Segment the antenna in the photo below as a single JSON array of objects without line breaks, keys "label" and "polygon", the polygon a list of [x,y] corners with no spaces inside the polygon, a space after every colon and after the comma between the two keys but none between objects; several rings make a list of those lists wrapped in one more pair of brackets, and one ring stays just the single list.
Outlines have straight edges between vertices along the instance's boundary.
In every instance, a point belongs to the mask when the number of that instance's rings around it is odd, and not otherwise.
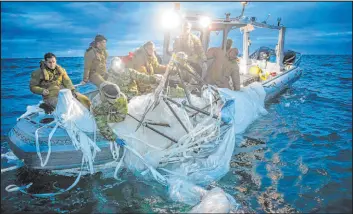
[{"label": "antenna", "polygon": [[282,17],[278,17],[277,20],[277,26],[280,26],[281,18]]},{"label": "antenna", "polygon": [[242,11],[240,15],[240,16],[237,17],[239,18],[243,17],[245,9],[245,6],[249,3],[247,2],[241,2],[242,6]]},{"label": "antenna", "polygon": [[267,24],[267,21],[271,15],[272,14],[268,14],[268,15],[265,21],[264,21],[261,23]]},{"label": "antenna", "polygon": [[226,22],[230,22],[230,17],[231,13],[225,13],[226,17],[226,21],[225,19]]}]

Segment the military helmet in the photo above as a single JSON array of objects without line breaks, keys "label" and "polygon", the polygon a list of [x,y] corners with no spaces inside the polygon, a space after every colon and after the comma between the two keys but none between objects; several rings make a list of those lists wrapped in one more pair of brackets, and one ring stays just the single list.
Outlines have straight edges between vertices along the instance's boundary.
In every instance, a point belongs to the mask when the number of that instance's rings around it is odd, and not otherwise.
[{"label": "military helmet", "polygon": [[120,97],[120,89],[117,85],[107,81],[104,81],[100,86],[100,90],[106,98],[111,99],[115,99]]}]

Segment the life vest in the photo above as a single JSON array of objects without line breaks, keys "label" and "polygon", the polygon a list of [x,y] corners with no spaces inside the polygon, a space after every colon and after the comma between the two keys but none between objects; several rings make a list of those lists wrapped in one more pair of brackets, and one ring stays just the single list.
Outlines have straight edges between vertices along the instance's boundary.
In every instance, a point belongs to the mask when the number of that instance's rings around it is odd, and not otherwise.
[{"label": "life vest", "polygon": [[44,86],[54,85],[52,84],[54,84],[58,86],[61,85],[62,81],[62,76],[64,73],[65,72],[61,66],[57,65],[56,66],[54,73],[51,72],[47,70],[46,66],[45,66],[43,61],[41,61],[40,64],[40,68],[42,72],[42,77],[40,84]]}]

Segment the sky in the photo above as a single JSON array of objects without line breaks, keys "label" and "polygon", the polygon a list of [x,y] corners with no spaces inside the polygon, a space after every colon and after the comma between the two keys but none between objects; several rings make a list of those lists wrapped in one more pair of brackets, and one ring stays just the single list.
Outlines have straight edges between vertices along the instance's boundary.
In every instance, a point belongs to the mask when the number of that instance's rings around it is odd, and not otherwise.
[{"label": "sky", "polygon": [[[120,56],[124,55],[150,40],[156,44],[157,52],[161,52],[163,41],[163,30],[161,26],[162,12],[174,7],[172,2],[1,2],[1,58],[42,58],[46,52],[52,52],[59,57],[82,57],[87,47],[97,34],[103,34],[108,38],[107,49],[110,56]],[[250,17],[255,16],[258,21],[263,21],[270,14],[267,22],[275,24],[278,16],[282,19],[281,23],[287,27],[285,42],[285,47],[305,54],[352,54],[352,2],[250,2],[246,7],[244,15]],[[181,2],[181,9],[190,11],[205,11],[213,18],[223,18],[227,12],[231,13],[231,17],[237,17],[241,12],[241,4],[237,2]],[[261,46],[274,47],[277,42],[278,31],[274,30],[255,29],[250,36],[251,42],[250,53]],[[238,28],[232,31],[228,36],[234,40],[234,44],[241,52],[242,46],[242,36]],[[211,39],[211,46],[216,46],[221,35],[212,34]]]}]

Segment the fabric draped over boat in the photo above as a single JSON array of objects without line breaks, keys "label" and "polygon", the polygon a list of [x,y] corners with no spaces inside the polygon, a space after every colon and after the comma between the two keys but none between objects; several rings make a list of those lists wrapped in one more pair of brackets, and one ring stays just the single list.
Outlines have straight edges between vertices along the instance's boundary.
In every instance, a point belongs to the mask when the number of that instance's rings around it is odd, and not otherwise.
[{"label": "fabric draped over boat", "polygon": [[[55,193],[32,194],[24,191],[32,185],[32,183],[22,187],[19,187],[15,185],[10,185],[6,187],[7,192],[21,191],[22,193],[37,197],[50,197],[61,194],[73,188],[79,181],[82,173],[83,167],[86,162],[89,171],[92,175],[95,172],[93,163],[97,152],[101,151],[99,147],[96,144],[96,129],[97,129],[94,117],[90,113],[80,102],[73,97],[71,91],[68,89],[63,89],[59,91],[58,102],[55,111],[53,112],[54,120],[51,122],[39,128],[35,132],[37,154],[43,167],[48,163],[51,152],[51,140],[57,129],[60,126],[64,128],[70,138],[72,143],[77,150],[81,150],[83,154],[82,158],[81,169],[75,181],[69,188],[61,190]],[[55,124],[50,133],[48,139],[48,146],[47,155],[44,161],[41,154],[39,142],[39,131],[44,128],[48,128],[50,124]],[[21,118],[34,112],[42,113],[42,110],[38,106],[27,107],[27,112],[19,118]],[[92,140],[86,133],[93,133],[94,139]]]},{"label": "fabric draped over boat", "polygon": [[[164,126],[156,127],[160,131],[174,139],[178,139],[176,143],[156,133],[145,126],[135,131],[139,123],[135,118],[141,119],[151,99],[155,99],[152,94],[145,95],[133,98],[129,104],[129,113],[132,117],[127,117],[123,122],[110,125],[119,138],[123,139],[128,147],[133,148],[134,152],[127,150],[124,156],[124,166],[130,170],[136,175],[148,180],[154,179],[170,188],[170,196],[175,200],[182,202],[188,201],[189,205],[196,205],[201,197],[196,197],[192,190],[204,187],[224,176],[229,170],[229,164],[234,150],[236,134],[242,133],[256,118],[267,113],[263,106],[266,94],[261,83],[254,83],[239,91],[232,91],[228,89],[215,89],[210,86],[206,87],[201,97],[190,95],[191,103],[200,109],[204,108],[211,115],[204,115],[199,113],[194,117],[189,116],[195,113],[182,104],[184,99],[172,99],[181,105],[169,103],[180,120],[179,122],[168,106],[165,99],[161,99],[155,109],[148,112],[144,120],[146,125],[150,122],[170,125],[168,127]],[[186,183],[191,187],[182,189],[184,185],[176,185],[176,181]],[[218,96],[223,101],[215,102]],[[160,173],[156,179],[156,171]],[[181,122],[187,128],[187,133]],[[233,203],[230,198],[228,203]]]},{"label": "fabric draped over boat", "polygon": [[[96,144],[96,131],[97,129],[94,117],[92,115],[82,104],[73,97],[71,91],[65,89],[61,89],[58,98],[58,103],[56,108],[53,114],[57,125],[61,125],[65,129],[69,136],[73,144],[77,150],[81,150],[83,154],[84,160],[87,164],[89,168],[90,173],[93,174],[94,172],[93,162],[97,152],[101,151],[99,147]],[[92,140],[86,133],[94,133],[94,139]],[[52,133],[56,131],[53,129]]]},{"label": "fabric draped over boat", "polygon": [[[205,110],[211,114],[204,114],[190,110],[185,104],[186,100],[181,98],[173,99],[175,103],[171,102],[169,107],[163,94],[158,97],[152,94],[135,97],[128,104],[129,114],[134,117],[129,116],[121,123],[109,124],[118,137],[123,140],[124,154],[118,162],[119,147],[116,143],[111,145],[112,154],[116,162],[114,176],[118,180],[118,171],[123,166],[137,175],[148,181],[154,180],[168,187],[170,196],[174,200],[192,205],[200,204],[192,211],[201,212],[213,207],[222,212],[228,212],[238,206],[232,197],[219,189],[215,189],[208,191],[204,189],[207,185],[222,178],[228,171],[235,144],[235,135],[241,133],[257,118],[267,113],[264,107],[266,93],[260,83],[253,83],[240,91],[232,91],[228,89],[217,89],[210,86],[204,87],[201,97],[190,95],[190,101],[193,107]],[[58,106],[54,113],[56,126],[61,126],[66,129],[76,149],[82,151],[83,155],[82,164],[86,163],[90,172],[94,172],[93,165],[95,154],[101,150],[96,146],[95,141],[89,138],[86,133],[96,131],[94,119],[85,107],[74,99],[69,91],[65,89],[60,92]],[[140,129],[135,130],[139,123],[136,118],[140,119],[151,100],[157,101],[159,100],[155,108],[147,113]],[[154,126],[161,132],[176,140],[176,143],[148,129],[146,123],[167,124],[169,126]],[[50,145],[50,139],[54,132],[54,128],[49,137],[48,145]],[[49,151],[46,160],[43,164],[45,165],[49,157]],[[204,206],[207,200],[211,205]],[[223,202],[217,203],[217,199]]]}]

